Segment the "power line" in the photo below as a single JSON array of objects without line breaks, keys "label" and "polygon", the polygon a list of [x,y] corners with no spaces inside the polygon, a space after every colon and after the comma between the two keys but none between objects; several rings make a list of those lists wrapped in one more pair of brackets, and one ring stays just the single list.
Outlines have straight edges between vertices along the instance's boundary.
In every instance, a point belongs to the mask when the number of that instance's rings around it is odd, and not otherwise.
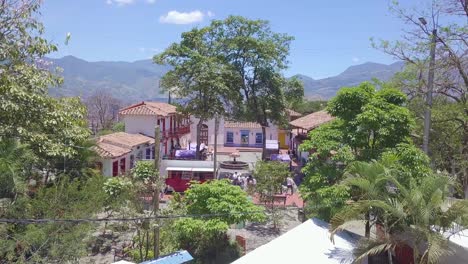
[{"label": "power line", "polygon": [[240,215],[246,215],[259,213],[263,213],[263,211],[251,211],[249,212],[221,213],[217,214],[203,214],[169,215],[154,216],[144,217],[122,218],[90,218],[68,219],[56,219],[52,218],[34,219],[14,219],[0,218],[0,223],[13,224],[34,224],[57,223],[81,223],[104,222],[130,222],[142,220],[148,220],[169,219],[192,218],[205,218],[221,216]]}]

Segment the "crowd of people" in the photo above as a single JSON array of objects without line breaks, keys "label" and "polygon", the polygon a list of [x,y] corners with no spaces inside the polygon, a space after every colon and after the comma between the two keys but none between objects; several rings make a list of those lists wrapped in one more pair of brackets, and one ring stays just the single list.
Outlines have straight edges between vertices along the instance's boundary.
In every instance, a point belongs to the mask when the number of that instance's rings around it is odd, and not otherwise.
[{"label": "crowd of people", "polygon": [[245,190],[250,187],[254,187],[256,184],[256,182],[255,177],[254,179],[252,175],[239,174],[238,172],[233,172],[235,173],[231,175],[230,179],[233,185],[235,185],[241,187],[241,189]]}]

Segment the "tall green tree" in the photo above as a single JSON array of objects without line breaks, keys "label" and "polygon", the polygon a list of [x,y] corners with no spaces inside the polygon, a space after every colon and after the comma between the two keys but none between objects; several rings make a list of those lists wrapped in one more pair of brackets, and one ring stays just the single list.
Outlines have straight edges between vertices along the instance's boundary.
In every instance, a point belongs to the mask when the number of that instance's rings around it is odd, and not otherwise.
[{"label": "tall green tree", "polygon": [[225,64],[223,60],[219,55],[217,40],[213,38],[211,26],[200,29],[195,28],[188,32],[183,33],[181,43],[174,43],[162,53],[154,57],[154,61],[161,64],[168,64],[174,67],[162,79],[163,91],[169,92],[173,96],[184,99],[181,104],[183,112],[190,114],[199,119],[197,126],[197,158],[199,154],[201,127],[203,123],[217,116],[227,116],[226,109],[229,109],[232,104],[238,100],[238,93],[228,87],[228,80],[232,79],[232,75],[229,69],[229,65]]},{"label": "tall green tree", "polygon": [[61,79],[51,72],[49,62],[43,57],[48,53],[56,51],[57,47],[41,37],[44,31],[43,25],[37,20],[37,15],[40,5],[40,1],[29,0],[25,1],[17,1],[7,0],[0,3],[0,95],[2,99],[0,105],[0,138],[18,138],[25,143],[29,143],[31,148],[38,154],[49,156],[65,156],[70,157],[78,152],[72,146],[79,146],[89,135],[85,120],[86,113],[85,109],[77,99],[55,99],[48,96],[48,88],[61,84]]},{"label": "tall green tree", "polygon": [[273,224],[273,229],[278,231],[281,218],[283,216],[278,208],[274,204],[275,198],[275,194],[282,193],[283,184],[285,183],[287,178],[291,173],[287,164],[281,162],[273,161],[258,161],[255,166],[254,177],[255,175],[256,185],[252,187],[256,193],[260,194],[260,197],[263,202],[271,204],[270,210],[271,216],[271,220]]},{"label": "tall green tree", "polygon": [[272,123],[283,123],[285,118],[286,99],[295,99],[303,94],[302,84],[296,80],[289,81],[282,75],[282,71],[287,68],[287,57],[289,53],[289,47],[293,37],[283,34],[273,32],[268,22],[263,20],[251,20],[237,16],[231,16],[222,21],[213,21],[211,25],[213,34],[219,46],[220,55],[230,67],[233,77],[227,86],[241,94],[241,103],[237,109],[247,121],[257,122],[262,126],[263,140],[263,153],[261,157],[265,158],[266,129]]},{"label": "tall green tree", "polygon": [[[416,113],[428,108],[432,109],[429,154],[440,169],[449,171],[458,177],[464,188],[465,198],[468,197],[468,148],[468,70],[468,42],[468,26],[466,22],[468,15],[468,4],[463,0],[433,0],[429,4],[407,8],[394,0],[390,6],[391,13],[401,19],[407,26],[403,38],[394,42],[388,41],[373,42],[373,46],[398,59],[407,62],[407,71],[399,76],[400,87],[415,99]],[[433,93],[436,98],[430,106],[423,102],[427,91],[429,70],[435,71],[435,76]],[[432,70],[429,65],[429,51],[432,45],[430,40],[435,37],[435,65]],[[421,23],[420,18],[424,18],[426,24]],[[421,130],[417,129],[417,134],[422,135]],[[440,160],[443,156],[447,157],[445,161]],[[423,120],[422,116],[416,115],[419,119]]]},{"label": "tall green tree", "polygon": [[304,141],[300,148],[306,151],[312,151],[307,164],[303,170],[306,174],[306,178],[300,189],[302,194],[315,214],[325,219],[329,219],[345,202],[349,197],[347,190],[339,184],[343,178],[344,168],[352,161],[366,161],[377,160],[386,151],[402,143],[410,142],[410,133],[414,122],[408,109],[402,105],[407,101],[405,96],[402,92],[384,85],[378,92],[375,86],[366,82],[356,87],[342,88],[334,98],[328,102],[327,111],[337,119],[314,130],[309,133],[309,140]]}]

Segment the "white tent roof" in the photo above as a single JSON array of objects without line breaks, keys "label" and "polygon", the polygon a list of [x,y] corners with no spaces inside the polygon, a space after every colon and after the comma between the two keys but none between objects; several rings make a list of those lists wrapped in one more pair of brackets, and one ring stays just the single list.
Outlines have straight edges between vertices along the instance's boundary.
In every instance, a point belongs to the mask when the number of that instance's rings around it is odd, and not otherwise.
[{"label": "white tent roof", "polygon": [[297,264],[304,263],[336,264],[351,263],[353,259],[352,251],[356,238],[346,232],[342,232],[334,237],[334,245],[330,240],[330,234],[328,230],[328,223],[318,219],[311,219],[298,226],[270,242],[256,249],[235,261],[233,264],[276,263],[282,264],[287,263],[293,263]]},{"label": "white tent roof", "polygon": [[124,260],[119,260],[121,261],[113,262],[113,264],[136,264],[133,262],[126,261]]}]

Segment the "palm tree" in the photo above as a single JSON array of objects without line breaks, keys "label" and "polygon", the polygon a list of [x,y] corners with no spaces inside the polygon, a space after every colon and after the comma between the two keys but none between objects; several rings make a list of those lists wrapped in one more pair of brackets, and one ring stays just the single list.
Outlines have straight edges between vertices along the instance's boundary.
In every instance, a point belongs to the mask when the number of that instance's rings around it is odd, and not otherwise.
[{"label": "palm tree", "polygon": [[[385,192],[389,182],[395,182],[391,175],[391,171],[378,162],[374,161],[370,162],[371,163],[357,161],[350,164],[344,174],[345,178],[341,184],[350,187],[354,200],[373,200],[380,199]],[[371,229],[370,218],[372,210],[370,206],[365,213],[365,237],[370,238],[370,227]]]},{"label": "palm tree", "polygon": [[359,201],[350,206],[345,208],[333,217],[331,224],[332,236],[337,232],[346,228],[350,220],[360,219],[365,212],[371,207],[375,216],[375,222],[381,226],[382,232],[374,238],[364,238],[355,251],[356,263],[367,257],[387,252],[391,261],[391,251],[398,247],[407,245],[413,249],[415,261],[422,264],[437,263],[441,257],[451,253],[447,239],[442,233],[451,230],[468,227],[468,201],[464,200],[455,202],[451,206],[449,200],[450,190],[455,181],[448,177],[440,175],[433,175],[424,178],[418,186],[405,187],[396,182],[397,192],[389,192],[381,195],[382,199],[364,200]]}]

